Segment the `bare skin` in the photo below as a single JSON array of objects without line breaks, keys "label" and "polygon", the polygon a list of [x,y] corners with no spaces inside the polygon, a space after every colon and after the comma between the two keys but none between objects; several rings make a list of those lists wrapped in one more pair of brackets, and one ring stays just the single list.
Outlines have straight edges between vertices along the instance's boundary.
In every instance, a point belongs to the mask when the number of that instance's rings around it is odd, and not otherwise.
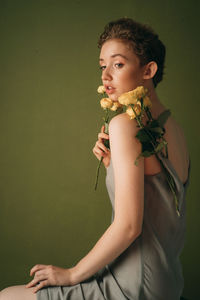
[{"label": "bare skin", "polygon": [[19,285],[15,286],[9,287],[5,289],[0,292],[0,300],[37,300],[37,296],[36,295],[33,291],[33,288],[27,289],[25,285]]}]

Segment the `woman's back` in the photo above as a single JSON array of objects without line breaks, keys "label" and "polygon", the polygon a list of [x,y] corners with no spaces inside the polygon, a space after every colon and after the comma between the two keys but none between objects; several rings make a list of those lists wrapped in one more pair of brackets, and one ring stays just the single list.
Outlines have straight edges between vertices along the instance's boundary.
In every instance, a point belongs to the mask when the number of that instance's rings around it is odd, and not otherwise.
[{"label": "woman's back", "polygon": [[[166,131],[164,137],[167,142],[168,152],[168,158],[174,168],[182,183],[185,183],[188,177],[189,158],[189,154],[185,137],[183,130],[181,127],[171,114],[164,126]],[[144,159],[146,160],[144,164],[145,168],[144,173],[147,174],[155,174],[160,172],[161,168],[160,164],[154,155]],[[159,114],[163,111],[167,109],[161,103],[154,108],[152,108],[152,117],[157,118]]]},{"label": "woman's back", "polygon": [[186,181],[188,177],[189,157],[186,141],[183,130],[181,127],[173,117],[171,117],[166,125],[166,133],[165,137],[168,143],[168,151],[169,159],[174,167],[179,177],[183,183],[186,182]]}]

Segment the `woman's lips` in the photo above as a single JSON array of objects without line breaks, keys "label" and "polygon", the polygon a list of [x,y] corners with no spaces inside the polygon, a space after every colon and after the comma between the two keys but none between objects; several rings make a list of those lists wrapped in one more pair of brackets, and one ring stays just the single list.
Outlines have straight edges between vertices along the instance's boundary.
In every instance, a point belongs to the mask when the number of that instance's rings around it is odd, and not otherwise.
[{"label": "woman's lips", "polygon": [[115,89],[116,88],[106,86],[105,89],[106,87],[106,92],[107,94],[111,94],[114,93]]}]

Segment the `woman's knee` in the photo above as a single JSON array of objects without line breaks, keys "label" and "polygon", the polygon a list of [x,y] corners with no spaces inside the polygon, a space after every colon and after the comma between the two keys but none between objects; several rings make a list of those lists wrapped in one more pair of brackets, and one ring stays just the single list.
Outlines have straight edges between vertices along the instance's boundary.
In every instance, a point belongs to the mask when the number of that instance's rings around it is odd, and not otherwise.
[{"label": "woman's knee", "polygon": [[0,300],[7,300],[12,299],[11,296],[12,292],[13,294],[13,288],[15,287],[8,287],[0,291]]},{"label": "woman's knee", "polygon": [[37,299],[36,294],[33,293],[33,287],[32,289],[28,289],[24,286],[26,285],[16,285],[18,286],[14,286],[8,287],[6,288],[1,291],[0,292],[0,300],[35,300]]}]

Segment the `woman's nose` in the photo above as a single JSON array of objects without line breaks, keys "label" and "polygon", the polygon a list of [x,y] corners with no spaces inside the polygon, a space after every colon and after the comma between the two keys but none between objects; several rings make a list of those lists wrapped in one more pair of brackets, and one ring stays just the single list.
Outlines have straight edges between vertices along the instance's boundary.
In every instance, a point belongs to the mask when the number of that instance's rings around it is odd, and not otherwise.
[{"label": "woman's nose", "polygon": [[102,78],[102,81],[109,80],[113,79],[112,78],[112,75],[109,69],[107,68],[103,70],[101,78]]}]

